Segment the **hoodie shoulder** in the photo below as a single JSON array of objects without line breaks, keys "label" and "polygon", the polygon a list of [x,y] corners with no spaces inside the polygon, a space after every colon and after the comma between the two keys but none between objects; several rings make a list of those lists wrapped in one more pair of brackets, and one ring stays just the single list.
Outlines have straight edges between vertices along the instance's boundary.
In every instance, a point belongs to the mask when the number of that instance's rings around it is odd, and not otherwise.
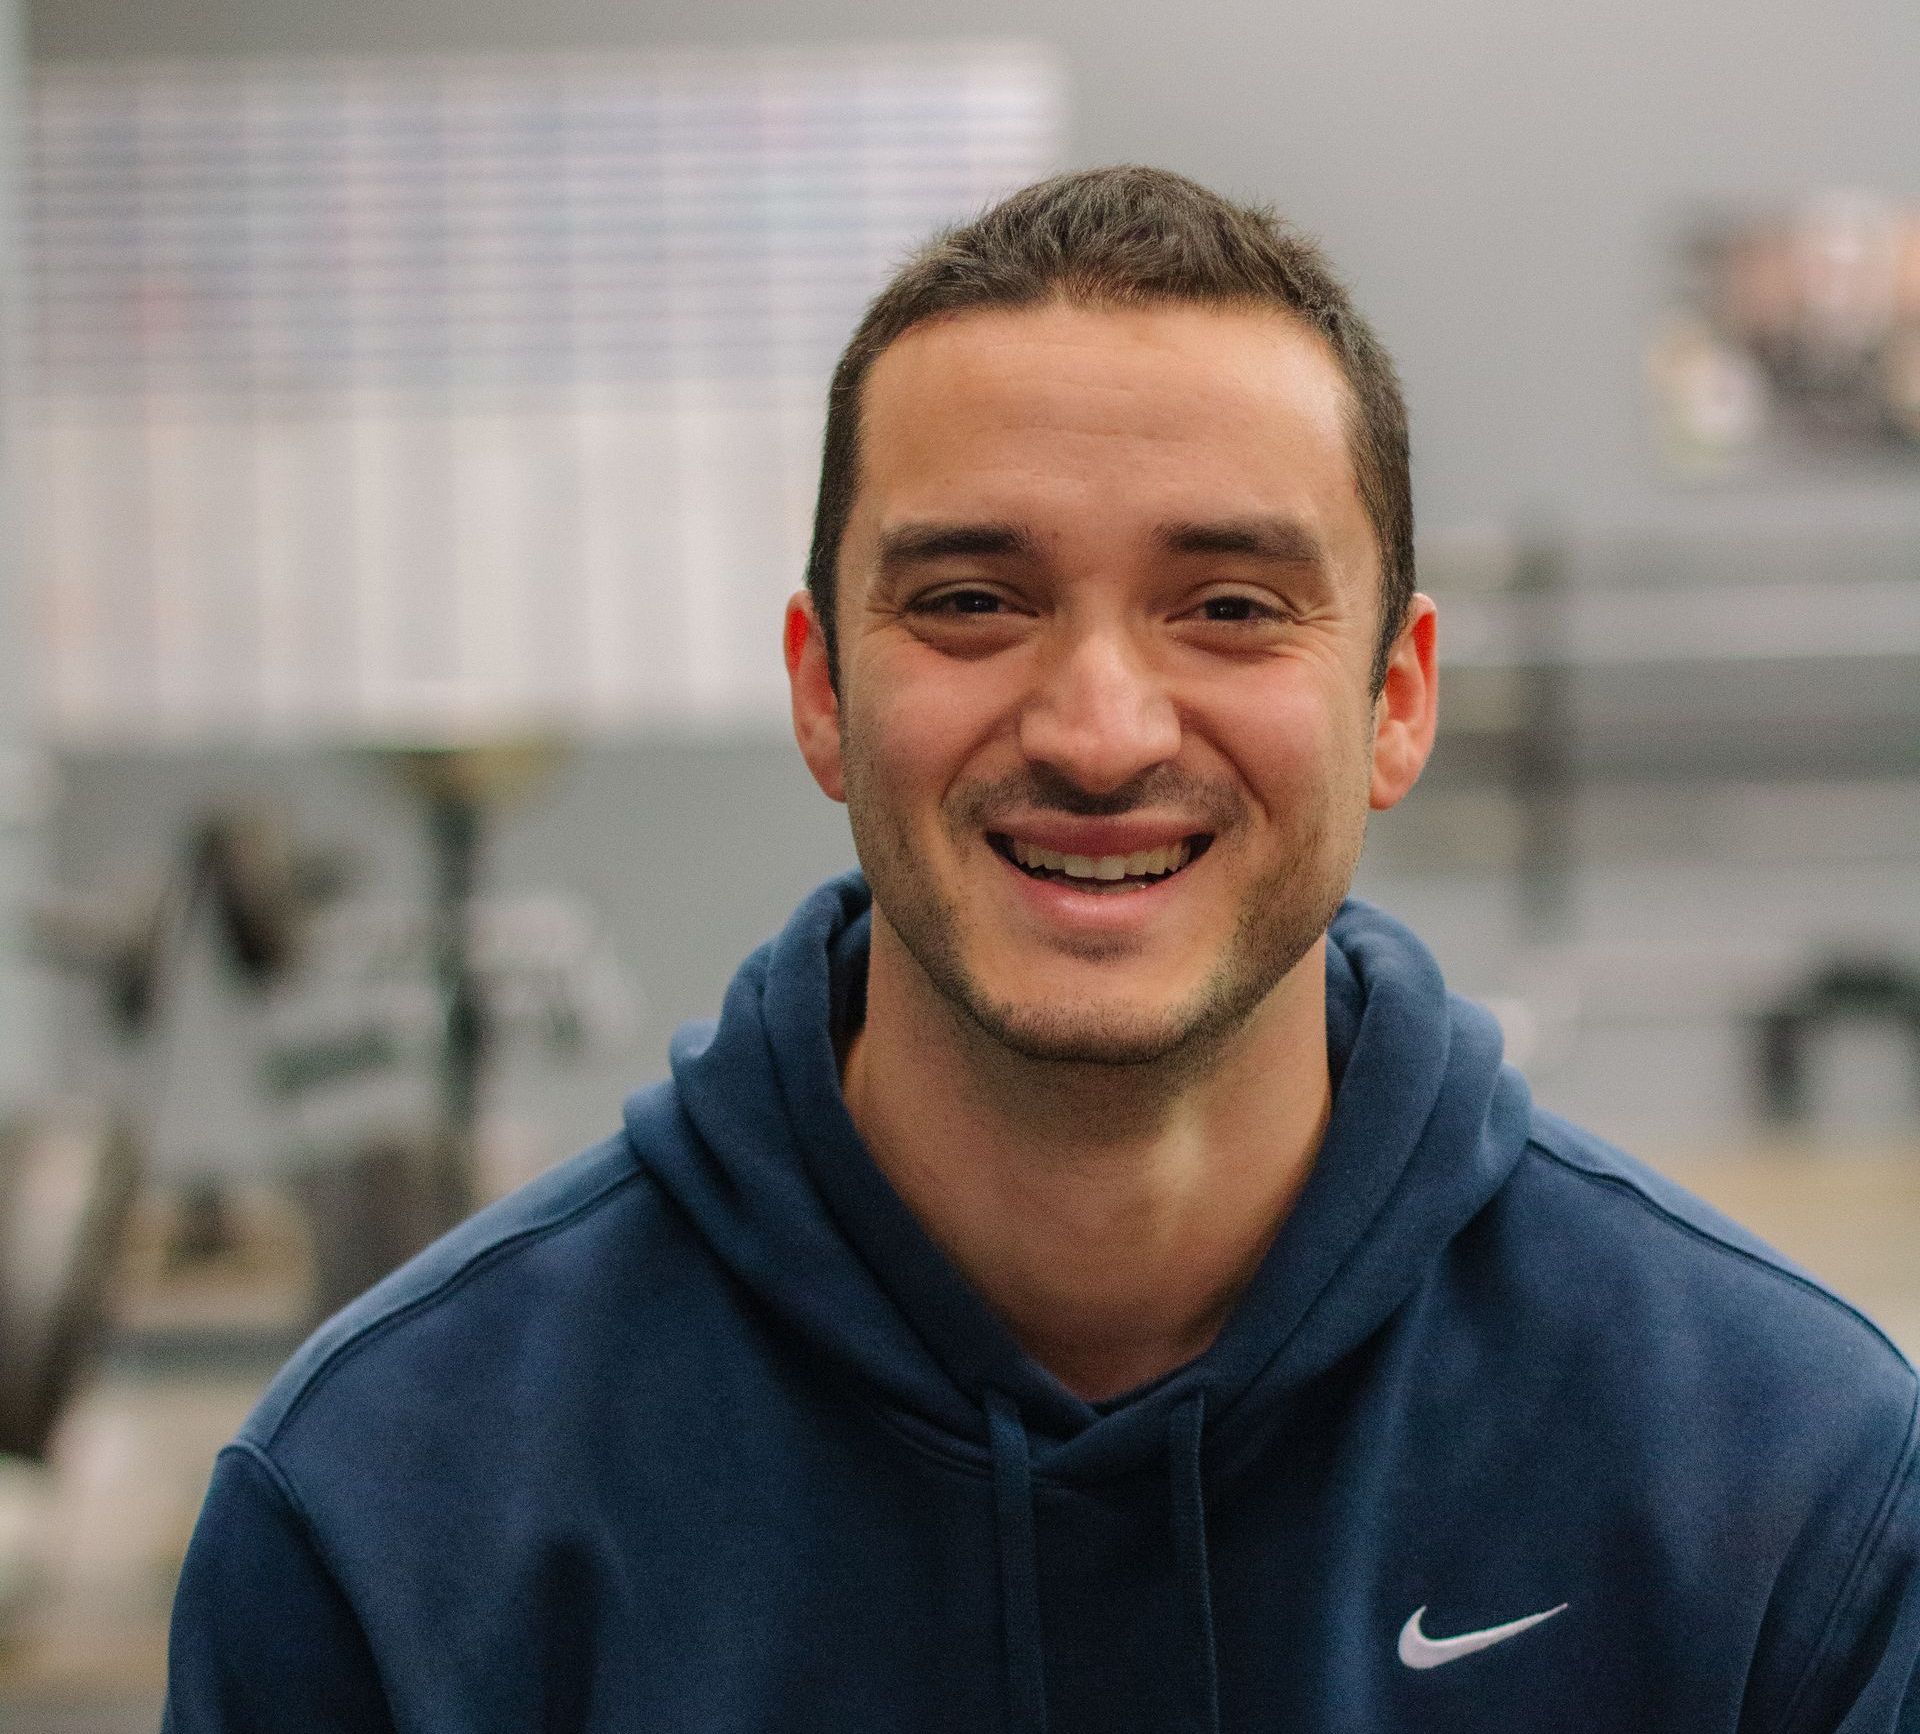
[{"label": "hoodie shoulder", "polygon": [[1785,1370],[1809,1356],[1829,1375],[1836,1356],[1895,1403],[1904,1423],[1920,1394],[1920,1375],[1873,1320],[1787,1256],[1677,1183],[1597,1137],[1554,1114],[1535,1108],[1524,1164],[1515,1178],[1553,1222],[1549,1240],[1566,1252],[1569,1237],[1588,1241],[1628,1281],[1657,1288],[1671,1299],[1687,1298],[1686,1321],[1708,1329],[1718,1318],[1731,1333],[1768,1340]]},{"label": "hoodie shoulder", "polygon": [[1767,1707],[1757,1727],[1855,1727],[1846,1707],[1905,1680],[1913,1652],[1889,1630],[1920,1617],[1920,1384],[1908,1360],[1864,1314],[1766,1243],[1665,1177],[1558,1117],[1536,1112],[1527,1151],[1489,1225],[1516,1285],[1531,1347],[1576,1368],[1588,1450],[1623,1460],[1659,1515],[1665,1546],[1702,1580],[1725,1569],[1715,1536],[1735,1538],[1742,1557],[1777,1561],[1748,1685],[1750,1704]]},{"label": "hoodie shoulder", "polygon": [[483,1318],[517,1287],[554,1288],[556,1270],[573,1269],[584,1283],[594,1281],[607,1234],[629,1244],[645,1239],[634,1219],[660,1207],[625,1133],[606,1139],[478,1212],[378,1283],[319,1328],[280,1370],[241,1431],[240,1440],[268,1453],[308,1406],[347,1367],[374,1355],[388,1372],[420,1357],[422,1335],[475,1334]]}]

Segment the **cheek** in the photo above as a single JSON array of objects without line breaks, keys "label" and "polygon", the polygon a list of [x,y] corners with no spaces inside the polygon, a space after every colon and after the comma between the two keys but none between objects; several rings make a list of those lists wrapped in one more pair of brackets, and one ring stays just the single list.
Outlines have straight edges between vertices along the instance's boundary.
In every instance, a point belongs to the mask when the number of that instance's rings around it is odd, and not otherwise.
[{"label": "cheek", "polygon": [[896,799],[910,786],[922,797],[930,791],[937,797],[975,765],[985,744],[992,740],[1007,696],[985,668],[940,667],[937,678],[911,667],[877,666],[848,712],[849,742],[887,784],[874,792],[884,799]]},{"label": "cheek", "polygon": [[862,735],[869,744],[871,761],[889,775],[917,785],[937,775],[948,746],[948,731],[942,727],[937,706],[931,703],[887,702],[876,706],[860,722]]},{"label": "cheek", "polygon": [[895,691],[847,708],[842,754],[848,768],[850,801],[897,833],[923,826],[937,810],[967,758],[967,739],[950,705],[937,696]]},{"label": "cheek", "polygon": [[1297,804],[1303,785],[1327,781],[1346,772],[1346,761],[1362,758],[1358,723],[1342,727],[1349,720],[1306,692],[1285,689],[1261,694],[1225,713],[1215,712],[1214,737],[1226,746],[1256,795],[1271,794],[1284,808]]}]

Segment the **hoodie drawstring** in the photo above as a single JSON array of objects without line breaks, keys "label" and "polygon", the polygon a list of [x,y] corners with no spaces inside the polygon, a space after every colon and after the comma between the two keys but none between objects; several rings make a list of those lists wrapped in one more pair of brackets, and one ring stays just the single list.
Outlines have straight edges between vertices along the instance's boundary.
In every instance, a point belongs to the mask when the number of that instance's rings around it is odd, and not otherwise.
[{"label": "hoodie drawstring", "polygon": [[1199,1392],[1175,1408],[1170,1419],[1168,1440],[1174,1546],[1182,1590],[1182,1603],[1191,1621],[1189,1652],[1195,1659],[1194,1691],[1200,1708],[1195,1734],[1219,1734],[1218,1667],[1211,1599],[1203,1484],[1201,1477],[1201,1447],[1204,1425],[1204,1397]]},{"label": "hoodie drawstring", "polygon": [[1029,1442],[1016,1406],[1006,1396],[994,1391],[987,1398],[1001,1584],[1003,1631],[1009,1704],[1009,1734],[1048,1734],[1044,1664],[1039,1612],[1038,1567]]},{"label": "hoodie drawstring", "polygon": [[[1044,1655],[1040,1620],[1037,1543],[1029,1439],[1016,1405],[1000,1392],[989,1392],[986,1401],[994,1487],[1009,1711],[1009,1734],[1048,1734]],[[1201,1462],[1205,1399],[1198,1393],[1175,1408],[1169,1420],[1168,1448],[1173,1540],[1182,1605],[1189,1621],[1187,1652],[1193,1657],[1192,1692],[1199,1714],[1188,1725],[1193,1734],[1219,1734],[1218,1668],[1211,1600]]]}]

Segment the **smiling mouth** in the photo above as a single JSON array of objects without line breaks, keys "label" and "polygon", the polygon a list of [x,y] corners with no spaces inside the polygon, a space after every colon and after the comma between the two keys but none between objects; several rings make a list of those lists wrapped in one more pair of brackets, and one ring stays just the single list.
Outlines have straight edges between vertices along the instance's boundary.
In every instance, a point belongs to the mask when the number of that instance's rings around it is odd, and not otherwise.
[{"label": "smiling mouth", "polygon": [[1199,833],[1166,846],[1129,855],[1096,857],[1064,854],[1012,839],[1004,834],[988,832],[988,841],[997,853],[1028,878],[1071,885],[1078,890],[1094,894],[1133,891],[1164,881],[1185,869],[1206,852],[1213,840],[1211,833]]}]

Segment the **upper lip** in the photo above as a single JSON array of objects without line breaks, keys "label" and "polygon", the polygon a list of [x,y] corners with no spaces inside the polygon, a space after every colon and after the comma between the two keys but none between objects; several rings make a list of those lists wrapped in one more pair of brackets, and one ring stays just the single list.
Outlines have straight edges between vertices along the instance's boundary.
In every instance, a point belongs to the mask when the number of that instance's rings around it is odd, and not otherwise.
[{"label": "upper lip", "polygon": [[1095,858],[1126,856],[1168,847],[1205,833],[1203,828],[1174,819],[1133,816],[1105,819],[1037,815],[1031,818],[997,820],[986,827],[988,834],[1032,847],[1067,855]]}]

